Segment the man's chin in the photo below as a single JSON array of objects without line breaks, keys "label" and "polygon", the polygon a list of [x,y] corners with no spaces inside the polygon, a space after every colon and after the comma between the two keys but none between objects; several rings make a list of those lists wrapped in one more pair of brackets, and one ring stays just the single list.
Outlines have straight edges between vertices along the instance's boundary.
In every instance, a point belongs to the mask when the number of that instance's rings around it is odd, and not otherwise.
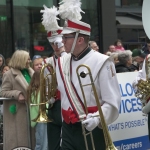
[{"label": "man's chin", "polygon": [[66,50],[68,49],[64,50],[67,52],[65,53],[70,53],[72,51],[70,50]]}]

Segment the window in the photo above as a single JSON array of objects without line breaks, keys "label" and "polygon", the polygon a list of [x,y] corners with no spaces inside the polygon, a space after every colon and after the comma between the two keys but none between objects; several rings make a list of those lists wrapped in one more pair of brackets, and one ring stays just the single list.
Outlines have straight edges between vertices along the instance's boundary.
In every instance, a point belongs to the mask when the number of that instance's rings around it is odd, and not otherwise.
[{"label": "window", "polygon": [[139,29],[125,28],[121,28],[119,29],[118,30],[118,39],[121,39],[125,48],[125,49],[129,49],[132,50],[136,48],[142,48],[142,47],[145,43],[146,36],[144,30],[145,29]]},{"label": "window", "polygon": [[38,0],[29,0],[31,1],[23,0],[13,0],[14,14],[13,13],[14,19],[14,33],[15,47],[16,51],[17,49],[21,49],[25,50],[30,51],[31,55],[32,56],[36,54],[38,54],[44,56],[49,56],[53,51],[47,39],[47,33],[42,24],[42,13],[40,13],[40,10],[44,9],[43,7],[44,3],[47,7],[51,7],[53,6],[53,2],[48,0],[42,0],[44,1]]},{"label": "window", "polygon": [[116,6],[129,7],[141,7],[143,3],[143,0],[115,0],[115,4]]},{"label": "window", "polygon": [[[10,17],[10,11],[8,10],[6,10],[6,1],[4,0],[0,0],[0,54],[1,54],[6,58],[11,56],[12,52],[11,33]],[[9,15],[9,19],[8,17]]]}]

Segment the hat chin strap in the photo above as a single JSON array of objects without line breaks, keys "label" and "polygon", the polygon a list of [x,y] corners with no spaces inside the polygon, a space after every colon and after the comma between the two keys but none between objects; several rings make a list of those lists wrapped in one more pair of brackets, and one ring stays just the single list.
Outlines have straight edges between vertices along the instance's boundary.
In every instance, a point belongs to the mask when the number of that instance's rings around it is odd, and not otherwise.
[{"label": "hat chin strap", "polygon": [[77,30],[76,33],[74,41],[70,52],[73,53],[74,51],[75,45],[80,31],[81,30]]}]

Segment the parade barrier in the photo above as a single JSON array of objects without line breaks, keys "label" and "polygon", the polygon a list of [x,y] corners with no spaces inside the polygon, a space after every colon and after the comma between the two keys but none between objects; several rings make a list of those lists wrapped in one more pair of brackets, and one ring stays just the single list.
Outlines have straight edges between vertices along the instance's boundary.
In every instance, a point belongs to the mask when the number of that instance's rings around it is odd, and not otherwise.
[{"label": "parade barrier", "polygon": [[116,147],[119,150],[134,150],[132,149],[139,150],[145,150],[150,149],[150,144],[148,136],[148,120],[147,115],[143,114],[141,110],[142,106],[140,101],[139,99],[135,97],[135,93],[133,88],[132,87],[132,83],[135,79],[137,75],[138,72],[131,72],[129,73],[118,73],[117,76],[119,84],[121,96],[121,103],[120,107],[119,116],[117,120],[108,126],[108,129]]},{"label": "parade barrier", "polygon": [[[25,104],[27,109],[27,121],[28,127],[28,131],[27,131],[29,136],[28,137],[28,144],[30,148],[31,146],[31,136],[30,123],[30,119],[29,108],[27,103],[25,100]],[[8,101],[13,100],[15,99],[9,98],[0,97],[0,101]]]}]

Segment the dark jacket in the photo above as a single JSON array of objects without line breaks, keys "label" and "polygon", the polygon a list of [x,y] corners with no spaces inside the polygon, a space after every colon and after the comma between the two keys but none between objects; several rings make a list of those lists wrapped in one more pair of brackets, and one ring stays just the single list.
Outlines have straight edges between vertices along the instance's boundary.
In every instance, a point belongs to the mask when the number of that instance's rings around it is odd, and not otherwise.
[{"label": "dark jacket", "polygon": [[131,69],[125,65],[119,62],[115,64],[116,73],[127,72],[131,72]]},{"label": "dark jacket", "polygon": [[150,54],[150,51],[149,51],[146,43],[142,48],[142,49],[146,55]]},{"label": "dark jacket", "polygon": [[5,64],[5,60],[4,56],[0,54],[0,56],[3,60],[3,63],[0,67],[0,86],[2,83],[2,71]]}]

